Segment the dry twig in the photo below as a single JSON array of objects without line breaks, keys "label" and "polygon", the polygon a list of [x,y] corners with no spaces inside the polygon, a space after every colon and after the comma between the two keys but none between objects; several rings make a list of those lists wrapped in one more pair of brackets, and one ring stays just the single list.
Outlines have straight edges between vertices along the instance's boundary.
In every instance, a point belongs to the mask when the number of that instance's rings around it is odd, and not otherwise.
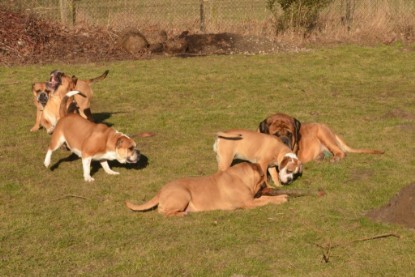
[{"label": "dry twig", "polygon": [[330,259],[330,253],[332,249],[339,247],[343,247],[357,242],[361,242],[371,240],[380,239],[389,237],[393,237],[400,238],[400,236],[396,234],[392,233],[388,233],[386,234],[378,235],[370,237],[363,238],[351,241],[344,243],[339,243],[333,244],[332,244],[331,240],[327,245],[323,245],[316,243],[312,243],[316,246],[322,249],[323,251],[323,262],[328,263]]}]

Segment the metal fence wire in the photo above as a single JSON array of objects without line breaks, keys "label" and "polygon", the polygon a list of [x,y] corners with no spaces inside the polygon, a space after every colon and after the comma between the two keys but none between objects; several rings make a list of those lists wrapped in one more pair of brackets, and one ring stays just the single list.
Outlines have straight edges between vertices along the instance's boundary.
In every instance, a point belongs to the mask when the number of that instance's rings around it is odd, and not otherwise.
[{"label": "metal fence wire", "polygon": [[[104,26],[109,27],[116,31],[120,31],[131,28],[138,29],[162,29],[174,33],[178,33],[183,31],[216,33],[223,32],[233,32],[243,34],[264,35],[275,34],[275,20],[279,13],[272,13],[268,7],[270,0],[135,0],[0,0],[1,3],[11,6],[16,9],[28,11],[49,19],[58,20],[67,25],[78,25],[83,24]],[[385,24],[408,24],[413,22],[415,17],[415,0],[333,0],[320,14],[320,18],[324,19],[325,26],[343,24],[347,21],[348,28],[363,28],[368,25],[379,24],[379,19]]]}]

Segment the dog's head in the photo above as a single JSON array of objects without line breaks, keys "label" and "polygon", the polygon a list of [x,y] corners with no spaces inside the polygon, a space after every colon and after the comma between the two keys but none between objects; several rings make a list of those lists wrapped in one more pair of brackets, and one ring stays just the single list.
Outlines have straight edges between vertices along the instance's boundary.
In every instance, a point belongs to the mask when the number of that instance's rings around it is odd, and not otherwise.
[{"label": "dog's head", "polygon": [[55,92],[56,91],[60,89],[63,89],[62,94],[63,92],[62,96],[68,92],[74,90],[75,90],[76,84],[78,79],[74,76],[71,77],[67,75],[63,72],[58,70],[53,70],[50,74],[50,79],[47,85],[50,89],[51,90]]},{"label": "dog's head", "polygon": [[300,133],[301,123],[296,119],[286,114],[282,113],[277,113],[270,116],[261,122],[258,129],[261,133],[270,134],[279,137],[284,144],[285,144],[292,150],[296,153],[298,150],[298,143],[300,139]]},{"label": "dog's head", "polygon": [[282,184],[289,184],[298,177],[302,175],[303,167],[302,163],[294,153],[288,153],[284,155],[284,156],[278,167],[279,175],[280,180]]},{"label": "dog's head", "polygon": [[35,104],[36,102],[40,109],[40,110],[44,110],[43,109],[46,105],[48,101],[51,91],[52,90],[48,89],[47,84],[44,82],[37,82],[32,84],[32,92],[34,96]]},{"label": "dog's head", "polygon": [[140,153],[138,149],[136,147],[136,143],[131,138],[126,135],[119,133],[116,142],[115,146],[116,158],[120,163],[137,163],[140,157]]}]

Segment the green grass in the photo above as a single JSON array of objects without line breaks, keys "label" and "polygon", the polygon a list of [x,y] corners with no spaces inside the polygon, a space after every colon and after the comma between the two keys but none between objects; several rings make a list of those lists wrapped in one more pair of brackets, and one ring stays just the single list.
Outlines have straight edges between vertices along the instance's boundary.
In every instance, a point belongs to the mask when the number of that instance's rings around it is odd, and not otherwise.
[{"label": "green grass", "polygon": [[[0,276],[280,276],[411,276],[414,266],[415,232],[400,226],[374,222],[364,217],[366,212],[385,203],[402,188],[415,180],[415,109],[415,51],[406,51],[398,46],[369,48],[349,46],[330,49],[316,49],[305,52],[257,56],[217,56],[187,59],[172,58],[97,64],[0,67],[1,96],[0,109],[1,126],[0,141]],[[380,156],[351,154],[339,163],[310,163],[305,166],[303,177],[292,184],[289,188],[317,190],[322,187],[328,194],[321,198],[306,197],[293,199],[286,204],[231,212],[218,211],[192,214],[183,218],[166,218],[153,211],[145,213],[132,213],[124,207],[124,199],[140,203],[153,196],[163,184],[178,177],[213,174],[217,166],[212,146],[215,132],[232,128],[256,129],[261,120],[277,111],[289,113],[303,122],[323,122],[330,126],[353,146],[383,149],[387,152]],[[95,183],[83,182],[81,160],[63,162],[54,171],[44,168],[43,160],[50,137],[42,130],[30,134],[35,112],[30,89],[32,82],[46,79],[50,71],[57,68],[84,79],[97,76],[107,69],[111,70],[107,79],[94,85],[95,97],[91,103],[94,115],[111,115],[104,120],[118,130],[130,134],[148,131],[157,133],[154,137],[136,139],[139,149],[148,159],[148,166],[143,169],[128,168],[113,162],[113,167],[120,172],[120,176],[107,176],[101,167],[93,175]],[[332,242],[347,244],[332,250],[329,263],[322,262],[322,250],[314,245]],[[353,240],[392,232],[402,236],[349,244]],[[52,163],[69,156],[68,152],[59,149],[52,157]]]}]

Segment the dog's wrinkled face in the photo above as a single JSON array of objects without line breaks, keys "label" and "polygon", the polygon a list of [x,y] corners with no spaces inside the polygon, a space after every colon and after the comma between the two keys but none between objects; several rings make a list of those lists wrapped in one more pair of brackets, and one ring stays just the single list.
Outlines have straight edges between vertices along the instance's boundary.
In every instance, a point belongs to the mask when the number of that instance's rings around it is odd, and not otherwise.
[{"label": "dog's wrinkled face", "polygon": [[32,91],[35,98],[35,100],[40,106],[42,110],[46,105],[49,98],[50,93],[51,93],[50,89],[48,89],[46,83],[34,83],[32,86]]},{"label": "dog's wrinkled face", "polygon": [[136,147],[136,144],[132,139],[125,135],[121,135],[117,140],[116,145],[116,159],[121,163],[137,163],[140,157],[140,153]]},{"label": "dog's wrinkled face", "polygon": [[285,155],[278,168],[279,172],[279,177],[282,184],[289,184],[302,174],[303,167],[301,162],[295,154],[291,153]]},{"label": "dog's wrinkled face", "polygon": [[269,117],[260,123],[259,128],[259,132],[269,134],[279,137],[283,143],[287,145],[289,148],[295,152],[298,150],[298,142],[300,139],[299,129],[300,131],[301,124],[298,120],[288,115],[282,113],[278,113]]}]

